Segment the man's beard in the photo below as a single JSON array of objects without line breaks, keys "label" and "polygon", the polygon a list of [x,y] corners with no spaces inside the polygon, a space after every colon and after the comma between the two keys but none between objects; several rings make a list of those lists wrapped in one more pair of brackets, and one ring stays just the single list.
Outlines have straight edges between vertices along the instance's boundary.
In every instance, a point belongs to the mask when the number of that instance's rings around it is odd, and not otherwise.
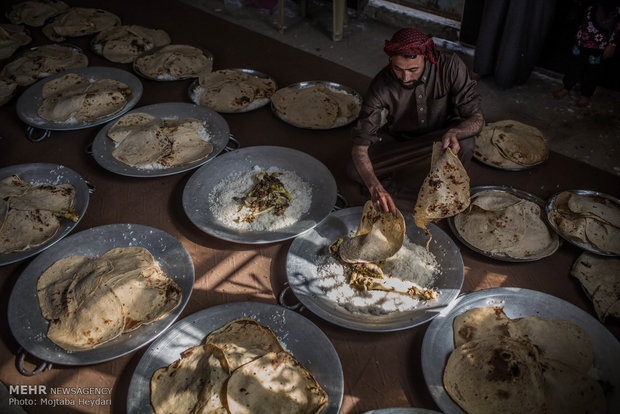
[{"label": "man's beard", "polygon": [[404,83],[402,80],[398,79],[399,84],[404,88],[407,89],[414,89],[416,85],[416,81],[415,80],[410,82],[411,83]]}]

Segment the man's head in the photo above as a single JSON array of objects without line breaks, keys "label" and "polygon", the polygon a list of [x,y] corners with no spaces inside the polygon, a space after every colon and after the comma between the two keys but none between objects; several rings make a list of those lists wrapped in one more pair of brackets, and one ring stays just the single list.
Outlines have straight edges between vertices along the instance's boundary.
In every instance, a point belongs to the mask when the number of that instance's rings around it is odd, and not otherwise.
[{"label": "man's head", "polygon": [[422,32],[416,29],[406,28],[398,31],[393,35],[392,39],[386,41],[384,49],[385,53],[390,57],[390,65],[395,75],[405,87],[411,86],[415,80],[419,79],[423,73],[426,61],[430,61],[433,64],[437,64],[437,60],[438,52],[432,39]]}]

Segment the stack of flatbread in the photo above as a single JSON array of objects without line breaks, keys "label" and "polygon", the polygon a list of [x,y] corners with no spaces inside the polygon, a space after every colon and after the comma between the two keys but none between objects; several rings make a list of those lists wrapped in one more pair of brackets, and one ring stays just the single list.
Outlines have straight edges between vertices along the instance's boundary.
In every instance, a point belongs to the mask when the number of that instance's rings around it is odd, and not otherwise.
[{"label": "stack of flatbread", "polygon": [[85,68],[88,64],[88,58],[78,48],[69,46],[57,45],[44,45],[32,49],[3,67],[0,75],[6,78],[14,81],[21,86],[27,86],[42,78],[71,69]]},{"label": "stack of flatbread", "polygon": [[24,26],[11,24],[0,24],[0,59],[7,59],[21,46],[29,44],[32,39],[25,31]]},{"label": "stack of flatbread", "polygon": [[42,32],[46,37],[55,42],[60,42],[67,39],[65,38],[82,36],[97,33],[110,27],[121,24],[121,19],[116,15],[110,12],[100,9],[75,7],[68,10],[57,16],[49,23],[42,28]]},{"label": "stack of flatbread", "polygon": [[0,106],[1,106],[9,102],[14,95],[17,89],[18,84],[14,81],[7,78],[0,77]]},{"label": "stack of flatbread", "polygon": [[91,43],[93,50],[107,59],[113,62],[124,63],[130,63],[141,54],[154,48],[170,44],[171,40],[167,32],[160,29],[152,29],[136,25],[121,25],[111,27],[103,30],[96,35]]},{"label": "stack of flatbread", "polygon": [[116,247],[99,256],[92,257],[82,256],[69,256],[56,261],[42,273],[37,282],[37,295],[43,317],[50,321],[47,334],[48,338],[62,348],[69,351],[78,351],[92,349],[116,338],[122,334],[159,320],[171,313],[181,303],[182,293],[180,288],[173,280],[166,276],[150,252],[145,247]]},{"label": "stack of flatbread", "polygon": [[606,413],[606,399],[601,385],[589,375],[593,361],[592,343],[586,332],[579,326],[569,321],[532,316],[514,319],[508,318],[501,307],[473,308],[456,317],[453,322],[455,350],[450,354],[443,375],[444,387],[452,399],[466,412],[479,414],[490,413]]},{"label": "stack of flatbread", "polygon": [[487,125],[475,138],[475,144],[474,157],[482,162],[502,169],[517,170],[537,165],[545,161],[549,155],[549,149],[541,131],[534,127],[512,120],[504,120]]},{"label": "stack of flatbread", "polygon": [[290,353],[286,352],[270,329],[249,318],[239,318],[209,334],[202,344],[188,349],[182,353],[180,358],[168,366],[157,369],[151,379],[151,404],[156,414],[187,413],[256,414],[309,414],[323,412],[328,403],[328,396],[309,371],[302,366]]},{"label": "stack of flatbread", "polygon": [[66,122],[70,121],[83,122],[91,121],[112,115],[122,110],[127,105],[127,96],[131,94],[129,86],[122,82],[111,79],[101,79],[91,82],[87,79],[75,73],[69,73],[63,76],[53,79],[44,84],[42,90],[42,102],[37,111],[38,115],[44,119],[55,122]]},{"label": "stack of flatbread", "polygon": [[170,167],[188,164],[205,158],[213,152],[213,145],[210,141],[201,119],[188,118],[165,120],[146,113],[136,112],[121,117],[108,131],[107,136],[117,144],[112,152],[112,156],[125,164],[135,167],[146,167],[157,166]]},{"label": "stack of flatbread", "polygon": [[453,216],[467,208],[470,203],[470,180],[467,172],[458,158],[450,148],[443,150],[441,142],[435,142],[433,146],[430,171],[426,177],[419,191],[415,207],[413,212],[415,224],[426,232],[430,234],[427,229],[427,225],[432,222],[436,222],[444,218]]},{"label": "stack of flatbread", "polygon": [[454,224],[458,233],[467,243],[487,254],[525,260],[536,260],[553,254],[559,246],[559,236],[549,228],[543,220],[541,207],[537,203],[517,196],[505,191],[485,190],[475,194],[472,198],[470,207],[454,217]]},{"label": "stack of flatbread", "polygon": [[58,232],[63,217],[76,221],[77,217],[73,209],[73,205],[75,198],[75,188],[70,184],[48,185],[33,185],[24,181],[18,175],[13,175],[0,180],[0,254],[24,251],[43,244],[52,238]]},{"label": "stack of flatbread", "polygon": [[595,311],[601,321],[605,321],[607,317],[611,317],[620,318],[620,259],[613,257],[604,257],[587,252],[583,252],[573,264],[570,274],[578,279],[593,303]]},{"label": "stack of flatbread", "polygon": [[29,26],[38,27],[43,26],[48,19],[57,15],[69,9],[69,5],[62,1],[58,0],[30,0],[14,4],[7,14],[8,19],[14,24],[25,24]]},{"label": "stack of flatbread", "polygon": [[137,71],[142,75],[152,79],[163,80],[176,80],[188,78],[197,77],[202,73],[211,71],[213,63],[211,58],[205,55],[201,49],[193,46],[181,44],[170,44],[145,53],[135,59],[134,64]]},{"label": "stack of flatbread", "polygon": [[358,116],[361,107],[361,103],[356,95],[337,89],[328,85],[318,83],[302,87],[293,86],[282,88],[276,91],[271,98],[273,106],[282,119],[291,124],[302,128],[323,129],[335,128],[350,122]]},{"label": "stack of flatbread", "polygon": [[272,79],[265,77],[261,77],[254,74],[238,70],[226,69],[211,72],[209,71],[200,75],[199,79],[200,91],[197,103],[219,112],[227,113],[248,111],[268,103],[276,88],[276,84]]},{"label": "stack of flatbread", "polygon": [[570,191],[564,191],[556,195],[548,215],[550,221],[565,238],[591,246],[598,251],[609,254],[620,255],[620,205],[614,201],[601,195],[585,193],[581,194]]}]

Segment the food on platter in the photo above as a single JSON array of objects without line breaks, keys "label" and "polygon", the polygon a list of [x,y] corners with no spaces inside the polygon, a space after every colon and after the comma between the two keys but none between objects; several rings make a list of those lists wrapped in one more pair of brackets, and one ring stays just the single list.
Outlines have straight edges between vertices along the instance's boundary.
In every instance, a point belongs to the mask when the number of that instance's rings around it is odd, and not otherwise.
[{"label": "food on platter", "polygon": [[531,412],[540,413],[563,412],[581,412],[606,413],[606,401],[602,386],[589,375],[593,360],[592,342],[583,328],[570,321],[533,316],[511,319],[504,312],[502,307],[472,308],[457,316],[453,323],[455,348],[448,358],[443,375],[443,384],[449,396],[467,413],[488,413],[501,412],[512,413]]},{"label": "food on platter", "polygon": [[436,222],[444,218],[453,216],[466,209],[470,203],[470,180],[467,172],[458,158],[450,148],[443,150],[441,142],[435,142],[433,146],[430,170],[419,191],[416,203],[413,211],[415,224],[426,232],[429,236],[427,244],[427,250],[432,238],[427,229],[427,225],[432,222]]},{"label": "food on platter", "polygon": [[28,0],[13,5],[7,14],[9,21],[14,24],[25,24],[29,26],[36,27],[43,26],[48,19],[57,15],[69,9],[69,5],[62,1],[58,0]]},{"label": "food on platter", "polygon": [[292,125],[304,128],[329,129],[344,125],[350,122],[358,116],[361,106],[361,101],[357,96],[345,90],[319,82],[300,87],[292,86],[279,89],[272,95],[271,99],[273,106],[281,118]]},{"label": "food on platter", "polygon": [[156,260],[146,248],[133,246],[115,248],[97,256],[91,257],[79,255],[65,257],[55,262],[42,273],[37,282],[37,294],[42,315],[49,320],[49,325],[47,335],[50,340],[67,351],[79,351],[93,349],[120,336],[161,319],[171,313],[181,302],[182,292],[179,286],[163,272]]},{"label": "food on platter", "polygon": [[549,220],[559,233],[568,240],[590,246],[598,252],[614,255],[620,255],[620,204],[613,200],[600,194],[584,192],[563,191],[555,196],[548,212]]},{"label": "food on platter", "polygon": [[615,257],[604,257],[587,252],[583,252],[573,264],[570,272],[572,276],[578,279],[582,286],[593,303],[595,311],[600,320],[604,321],[609,317],[620,318],[620,259]]},{"label": "food on platter", "polygon": [[171,39],[166,31],[159,29],[153,29],[137,25],[120,25],[107,28],[99,32],[92,40],[91,45],[94,51],[112,62],[125,63],[133,62],[134,59],[143,53],[154,48],[166,45],[171,43]]},{"label": "food on platter", "polygon": [[210,141],[210,137],[202,121],[192,117],[177,119],[161,119],[146,113],[136,112],[122,116],[116,121],[108,131],[107,136],[116,143],[112,153],[113,157],[123,163],[134,167],[151,169],[156,168],[165,168],[187,164],[207,158],[213,151],[213,145]]},{"label": "food on platter", "polygon": [[21,46],[29,44],[32,39],[25,31],[24,27],[20,25],[8,24],[0,24],[0,59],[7,59]]},{"label": "food on platter", "polygon": [[553,254],[559,248],[559,236],[547,226],[542,217],[542,210],[539,204],[506,191],[490,190],[479,191],[471,197],[471,204],[466,210],[458,214],[454,218],[455,229],[463,240],[475,248],[488,255],[519,260],[537,260]]},{"label": "food on platter", "polygon": [[134,61],[134,67],[139,74],[148,78],[158,80],[176,80],[188,78],[197,77],[202,73],[211,71],[213,63],[210,55],[206,55],[201,49],[193,46],[182,44],[169,44],[162,47],[151,50],[137,57]]},{"label": "food on platter", "polygon": [[77,48],[72,46],[51,44],[35,47],[4,66],[0,74],[3,77],[14,81],[21,86],[27,86],[42,78],[71,69],[85,68],[88,64],[88,58]]},{"label": "food on platter", "polygon": [[0,77],[0,106],[4,105],[12,99],[18,86],[16,82],[7,78]]},{"label": "food on platter", "polygon": [[68,10],[57,16],[42,28],[43,34],[49,39],[55,42],[60,42],[66,40],[66,38],[75,37],[97,33],[110,27],[121,24],[121,19],[116,15],[104,10],[93,8],[84,8],[76,7]]},{"label": "food on platter", "polygon": [[111,79],[100,79],[92,82],[86,78],[74,73],[69,73],[63,76],[48,81],[42,88],[42,102],[37,111],[38,115],[44,119],[55,122],[88,122],[112,115],[122,110],[127,105],[127,96],[131,95],[131,90],[127,84]]},{"label": "food on platter", "polygon": [[424,287],[431,285],[435,275],[439,273],[439,267],[434,255],[413,243],[406,237],[404,220],[401,214],[396,217],[391,213],[383,213],[376,210],[369,200],[364,207],[359,227],[355,234],[338,239],[329,246],[329,254],[316,264],[319,277],[319,287],[325,291],[327,297],[352,312],[375,314],[382,314],[413,309],[422,301],[437,299],[438,293],[432,288]]},{"label": "food on platter", "polygon": [[230,175],[215,186],[208,197],[213,201],[210,207],[215,218],[226,226],[235,229],[254,231],[269,231],[293,225],[308,211],[312,201],[312,190],[307,182],[300,177],[293,171],[283,170],[275,167],[263,168],[255,165],[251,170],[241,171]]},{"label": "food on platter", "polygon": [[156,414],[176,412],[244,413],[321,413],[328,404],[328,396],[309,371],[296,360],[294,356],[285,350],[271,330],[249,318],[241,318],[232,321],[207,336],[202,344],[188,349],[181,354],[181,358],[169,365],[156,370],[151,379],[151,404]]},{"label": "food on platter", "polygon": [[504,120],[487,125],[475,138],[474,157],[484,163],[503,169],[513,170],[526,168],[537,165],[545,161],[549,155],[549,148],[541,131],[534,127],[512,120]]},{"label": "food on platter", "polygon": [[57,185],[43,184],[39,185],[26,182],[16,175],[12,175],[0,181],[0,254],[24,251],[43,244],[52,239],[59,229],[63,219],[77,221],[78,217],[73,206],[75,198],[75,188],[70,184],[61,184]]},{"label": "food on platter", "polygon": [[227,69],[213,71],[206,71],[199,76],[199,87],[195,90],[192,100],[196,103],[207,107],[218,112],[228,113],[249,111],[264,105],[269,102],[276,89],[276,83],[271,79],[265,76],[260,76],[250,71]]}]

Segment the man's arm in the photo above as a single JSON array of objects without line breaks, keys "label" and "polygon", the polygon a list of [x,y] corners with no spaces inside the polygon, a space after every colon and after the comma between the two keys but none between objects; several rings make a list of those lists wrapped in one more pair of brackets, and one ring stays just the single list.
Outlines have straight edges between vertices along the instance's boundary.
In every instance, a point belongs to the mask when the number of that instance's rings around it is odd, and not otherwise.
[{"label": "man's arm", "polygon": [[382,185],[376,176],[368,153],[369,145],[355,144],[352,147],[352,158],[357,171],[360,177],[370,192],[371,198],[376,208],[381,211],[389,211],[397,215],[397,209],[392,198]]},{"label": "man's arm", "polygon": [[469,117],[465,119],[455,127],[448,130],[442,137],[443,149],[450,147],[455,154],[459,153],[460,147],[458,140],[473,136],[479,133],[484,128],[484,118],[481,111],[476,111]]}]

